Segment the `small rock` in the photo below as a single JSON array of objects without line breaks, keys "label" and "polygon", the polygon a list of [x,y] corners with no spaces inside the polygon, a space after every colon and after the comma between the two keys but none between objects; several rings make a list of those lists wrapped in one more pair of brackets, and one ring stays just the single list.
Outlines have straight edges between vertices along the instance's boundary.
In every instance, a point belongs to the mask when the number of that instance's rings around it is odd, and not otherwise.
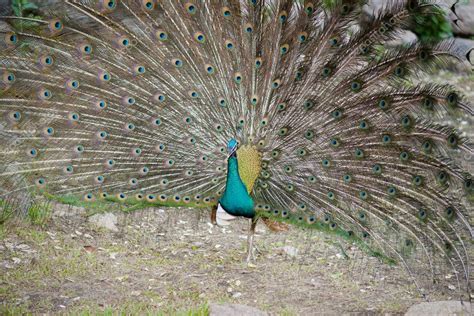
[{"label": "small rock", "polygon": [[114,214],[110,213],[105,213],[103,214],[96,214],[92,216],[89,218],[89,222],[97,227],[104,228],[111,231],[115,232],[119,231],[116,225],[118,221],[116,216]]},{"label": "small rock", "polygon": [[21,263],[21,259],[16,257],[13,257],[12,260],[14,264],[18,264]]},{"label": "small rock", "polygon": [[212,316],[264,316],[268,315],[268,314],[256,308],[248,306],[237,304],[226,304],[222,305],[214,304],[210,304],[209,309],[209,315]]},{"label": "small rock", "polygon": [[228,293],[232,293],[233,289],[230,287],[228,287],[227,290]]},{"label": "small rock", "polygon": [[84,237],[86,238],[93,239],[93,235],[92,237],[91,235],[86,233],[85,235],[84,233]]},{"label": "small rock", "polygon": [[456,315],[471,315],[471,303],[467,302],[453,301],[438,301],[436,302],[424,302],[416,304],[410,307],[404,316],[427,316]]},{"label": "small rock", "polygon": [[135,290],[131,292],[131,295],[134,296],[140,296],[141,294],[141,292],[136,290]]},{"label": "small rock", "polygon": [[298,256],[298,254],[299,250],[296,248],[292,246],[284,246],[282,249],[285,254],[289,257],[294,258]]},{"label": "small rock", "polygon": [[454,285],[450,284],[449,283],[448,288],[451,290],[456,290],[456,287]]},{"label": "small rock", "polygon": [[31,249],[31,247],[25,244],[20,244],[15,247],[15,248],[21,251],[25,251],[26,252]]},{"label": "small rock", "polygon": [[237,292],[233,294],[232,297],[233,298],[238,298],[242,296],[242,293],[238,292]]}]

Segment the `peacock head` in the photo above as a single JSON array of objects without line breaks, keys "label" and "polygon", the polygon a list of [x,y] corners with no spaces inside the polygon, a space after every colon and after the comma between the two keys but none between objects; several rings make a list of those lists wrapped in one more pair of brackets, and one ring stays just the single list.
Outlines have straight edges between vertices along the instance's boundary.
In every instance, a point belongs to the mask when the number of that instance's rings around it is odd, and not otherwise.
[{"label": "peacock head", "polygon": [[236,151],[238,147],[238,141],[232,138],[228,141],[227,148],[229,155],[231,155]]}]

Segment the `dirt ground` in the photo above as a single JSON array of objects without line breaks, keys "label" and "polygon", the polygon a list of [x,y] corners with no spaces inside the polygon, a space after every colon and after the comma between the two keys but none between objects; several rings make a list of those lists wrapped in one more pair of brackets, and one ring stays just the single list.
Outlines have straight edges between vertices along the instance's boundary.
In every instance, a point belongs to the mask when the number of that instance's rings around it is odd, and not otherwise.
[{"label": "dirt ground", "polygon": [[[256,307],[271,314],[302,315],[325,313],[338,314],[351,312],[376,313],[403,313],[411,305],[422,300],[402,267],[389,266],[363,254],[353,247],[346,250],[349,260],[342,255],[341,249],[317,232],[309,233],[296,230],[278,234],[271,232],[262,224],[257,227],[256,241],[260,252],[254,265],[249,267],[244,262],[246,241],[247,221],[241,219],[229,228],[221,228],[210,225],[207,211],[176,209],[149,209],[126,214],[117,212],[119,230],[115,232],[95,228],[88,223],[86,211],[80,207],[54,207],[54,216],[43,229],[20,222],[12,222],[3,227],[0,249],[0,314],[39,313],[105,314],[112,313],[138,314],[151,313],[206,314],[209,303],[238,303]],[[451,299],[449,292],[440,299]]]}]

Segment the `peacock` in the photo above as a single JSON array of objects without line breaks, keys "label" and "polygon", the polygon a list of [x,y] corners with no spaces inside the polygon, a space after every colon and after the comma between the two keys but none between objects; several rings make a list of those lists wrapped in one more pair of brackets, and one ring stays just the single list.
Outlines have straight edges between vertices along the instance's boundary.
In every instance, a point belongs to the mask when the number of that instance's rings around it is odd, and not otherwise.
[{"label": "peacock", "polygon": [[452,40],[387,45],[403,31],[416,25],[420,16],[432,14],[435,4],[422,0],[387,1],[372,17],[363,13],[365,1],[357,0],[64,0],[48,1],[42,13],[35,17],[1,16],[0,27],[1,78],[0,83],[1,140],[0,151],[0,197],[24,199],[39,196],[63,201],[75,199],[92,203],[110,201],[140,206],[159,205],[213,209],[213,217],[220,226],[240,217],[250,218],[247,260],[253,260],[253,235],[259,218],[272,227],[323,231],[330,238],[356,247],[385,263],[402,265],[423,296],[438,290],[447,278],[461,295],[469,295],[473,250],[472,208],[473,194],[471,164],[463,159],[472,154],[471,140],[448,123],[461,115],[473,116],[469,102],[455,87],[418,80],[426,73],[453,60],[465,62],[465,51]]}]

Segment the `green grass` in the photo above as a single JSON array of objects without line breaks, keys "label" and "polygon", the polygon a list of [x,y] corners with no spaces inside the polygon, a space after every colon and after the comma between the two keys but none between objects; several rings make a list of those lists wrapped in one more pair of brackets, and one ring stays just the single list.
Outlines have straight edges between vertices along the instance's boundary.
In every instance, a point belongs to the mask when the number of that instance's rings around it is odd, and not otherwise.
[{"label": "green grass", "polygon": [[120,306],[114,307],[107,307],[103,308],[95,307],[80,307],[70,312],[71,315],[87,316],[98,315],[104,316],[121,315],[151,315],[162,316],[166,315],[187,316],[205,316],[209,315],[209,308],[207,304],[202,305],[184,310],[175,310],[171,308],[159,309],[154,306],[151,303],[131,301],[122,303]]},{"label": "green grass", "polygon": [[0,199],[0,226],[7,222],[9,220],[13,217],[17,209],[13,202],[14,201],[4,200]]},{"label": "green grass", "polygon": [[48,222],[51,218],[52,212],[52,208],[49,202],[39,202],[39,203],[35,203],[29,207],[28,212],[28,217],[31,223],[39,226],[44,227]]}]

